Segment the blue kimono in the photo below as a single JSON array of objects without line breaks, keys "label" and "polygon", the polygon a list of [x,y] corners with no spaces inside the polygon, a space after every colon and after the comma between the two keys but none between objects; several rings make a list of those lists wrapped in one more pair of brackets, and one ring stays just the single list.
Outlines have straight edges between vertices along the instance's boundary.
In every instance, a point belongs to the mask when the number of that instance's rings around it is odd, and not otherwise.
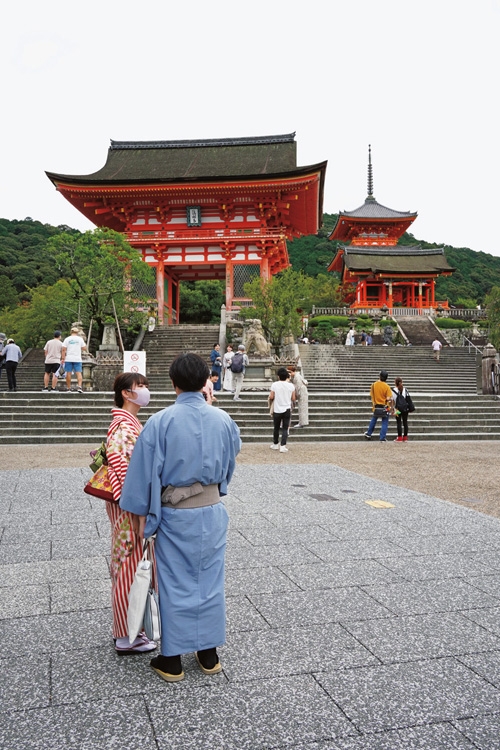
[{"label": "blue kimono", "polygon": [[228,515],[223,502],[200,508],[177,508],[161,505],[161,490],[168,485],[181,487],[200,482],[204,485],[219,484],[220,495],[225,495],[235,467],[235,459],[241,447],[238,427],[226,412],[209,406],[200,392],[182,392],[172,406],[157,413],[149,419],[135,445],[121,494],[120,508],[147,517],[145,536],[157,534],[155,547],[162,627],[161,654],[171,656],[221,646],[225,640],[224,561]]}]

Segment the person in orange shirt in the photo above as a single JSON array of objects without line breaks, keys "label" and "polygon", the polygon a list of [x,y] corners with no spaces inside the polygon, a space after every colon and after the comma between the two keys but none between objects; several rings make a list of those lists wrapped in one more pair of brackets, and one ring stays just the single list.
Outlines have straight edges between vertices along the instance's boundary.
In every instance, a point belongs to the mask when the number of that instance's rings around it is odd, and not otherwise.
[{"label": "person in orange shirt", "polygon": [[373,415],[368,428],[364,435],[366,439],[371,439],[372,435],[379,417],[381,418],[381,425],[379,438],[380,442],[386,442],[386,436],[388,428],[389,417],[392,410],[393,398],[392,390],[387,383],[388,372],[383,369],[380,373],[379,380],[372,383],[370,391]]}]

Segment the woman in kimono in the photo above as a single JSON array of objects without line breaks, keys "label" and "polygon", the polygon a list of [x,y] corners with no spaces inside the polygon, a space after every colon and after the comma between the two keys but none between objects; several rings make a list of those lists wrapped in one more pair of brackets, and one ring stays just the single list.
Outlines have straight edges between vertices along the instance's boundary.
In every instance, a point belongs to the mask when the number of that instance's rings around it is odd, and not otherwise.
[{"label": "woman in kimono", "polygon": [[290,373],[291,381],[295,387],[297,403],[298,405],[298,423],[293,425],[291,429],[301,428],[309,425],[308,400],[308,392],[307,388],[308,382],[296,368],[295,366],[290,366],[288,369]]},{"label": "woman in kimono", "polygon": [[207,675],[218,674],[222,669],[216,648],[225,642],[224,565],[228,515],[221,497],[226,495],[241,444],[238,427],[225,411],[208,406],[201,392],[208,376],[208,365],[196,353],[188,352],[177,356],[168,371],[177,395],[176,403],[150,417],[135,446],[120,500],[121,509],[136,513],[138,533],[146,538],[156,533],[155,549],[162,629],[161,655],[154,657],[150,663],[155,672],[167,682],[176,682],[184,678],[181,656],[194,651],[199,668]]},{"label": "woman in kimono", "polygon": [[233,374],[231,368],[231,363],[234,356],[232,345],[228,343],[227,349],[223,357],[223,366],[224,370],[223,385],[223,390],[231,392],[234,392],[233,379]]},{"label": "woman in kimono", "polygon": [[131,644],[128,637],[127,619],[128,597],[138,564],[142,557],[142,541],[135,531],[133,514],[122,510],[119,505],[120,496],[134,446],[143,427],[136,417],[142,406],[147,406],[150,396],[147,379],[143,375],[136,373],[123,373],[114,380],[114,400],[116,408],[111,409],[113,418],[107,433],[106,450],[108,465],[108,471],[113,490],[114,502],[106,502],[107,513],[110,520],[112,536],[111,551],[111,565],[113,632],[116,651],[121,654],[128,654],[152,651],[157,648],[156,642],[149,640],[142,631]]}]

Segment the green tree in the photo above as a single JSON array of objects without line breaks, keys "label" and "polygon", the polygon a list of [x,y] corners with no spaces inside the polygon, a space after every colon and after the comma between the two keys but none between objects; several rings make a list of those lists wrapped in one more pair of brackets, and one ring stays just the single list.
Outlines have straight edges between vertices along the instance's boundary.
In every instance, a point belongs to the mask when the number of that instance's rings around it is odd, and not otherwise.
[{"label": "green tree", "polygon": [[319,307],[336,307],[342,305],[343,296],[343,292],[340,286],[338,275],[330,273],[319,273],[315,278],[310,280],[310,297],[311,303]]},{"label": "green tree", "polygon": [[245,294],[253,300],[253,307],[245,309],[244,314],[247,318],[254,317],[260,319],[264,330],[269,340],[277,352],[279,352],[285,336],[291,334],[295,336],[300,333],[302,326],[302,319],[300,311],[310,292],[308,281],[302,272],[296,272],[289,268],[267,281],[259,277],[244,285]]},{"label": "green tree", "polygon": [[220,313],[221,307],[225,300],[225,282],[216,280],[203,280],[196,282],[182,282],[180,288],[180,321],[184,323],[203,323],[208,324],[220,322]]},{"label": "green tree", "polygon": [[46,246],[46,251],[53,260],[60,274],[68,280],[82,320],[87,326],[92,318],[100,335],[105,320],[114,314],[112,306],[114,301],[120,322],[125,324],[128,329],[136,329],[144,319],[144,310],[150,300],[146,294],[137,291],[137,283],[141,286],[154,284],[154,276],[151,268],[142,260],[139,252],[128,244],[122,235],[112,230],[99,228],[76,236],[65,232],[50,239]]},{"label": "green tree", "polygon": [[7,276],[2,274],[0,277],[0,309],[7,307],[8,308],[14,307],[18,301],[18,295],[15,286]]},{"label": "green tree", "polygon": [[489,340],[497,350],[500,350],[500,286],[494,286],[486,297],[485,301],[487,312],[490,333],[489,336]]},{"label": "green tree", "polygon": [[59,329],[64,332],[69,332],[70,325],[78,318],[78,305],[74,298],[73,289],[68,281],[62,279],[51,286],[40,286],[33,290],[30,289],[31,302],[19,305],[13,309],[0,313],[0,330],[5,331],[14,338],[21,348],[43,346],[48,339],[52,338],[54,330]]}]

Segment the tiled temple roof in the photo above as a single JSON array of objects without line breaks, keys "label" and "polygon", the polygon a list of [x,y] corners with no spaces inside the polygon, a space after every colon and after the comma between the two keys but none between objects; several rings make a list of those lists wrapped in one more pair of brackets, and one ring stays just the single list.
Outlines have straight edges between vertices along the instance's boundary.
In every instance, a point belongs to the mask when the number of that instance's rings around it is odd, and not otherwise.
[{"label": "tiled temple roof", "polygon": [[48,177],[54,182],[62,181],[77,184],[168,182],[207,180],[219,180],[242,177],[248,178],[264,176],[293,176],[320,169],[324,171],[326,163],[305,167],[297,167],[295,133],[285,135],[256,137],[197,140],[131,142],[111,141],[106,163],[99,171],[88,175],[64,175],[47,172]]},{"label": "tiled temple roof", "polygon": [[414,273],[426,275],[453,271],[454,269],[449,265],[442,248],[423,249],[419,244],[415,246],[378,247],[368,247],[346,246],[339,248],[339,252],[343,252],[343,261],[347,269],[352,272],[395,273],[399,274]]}]

